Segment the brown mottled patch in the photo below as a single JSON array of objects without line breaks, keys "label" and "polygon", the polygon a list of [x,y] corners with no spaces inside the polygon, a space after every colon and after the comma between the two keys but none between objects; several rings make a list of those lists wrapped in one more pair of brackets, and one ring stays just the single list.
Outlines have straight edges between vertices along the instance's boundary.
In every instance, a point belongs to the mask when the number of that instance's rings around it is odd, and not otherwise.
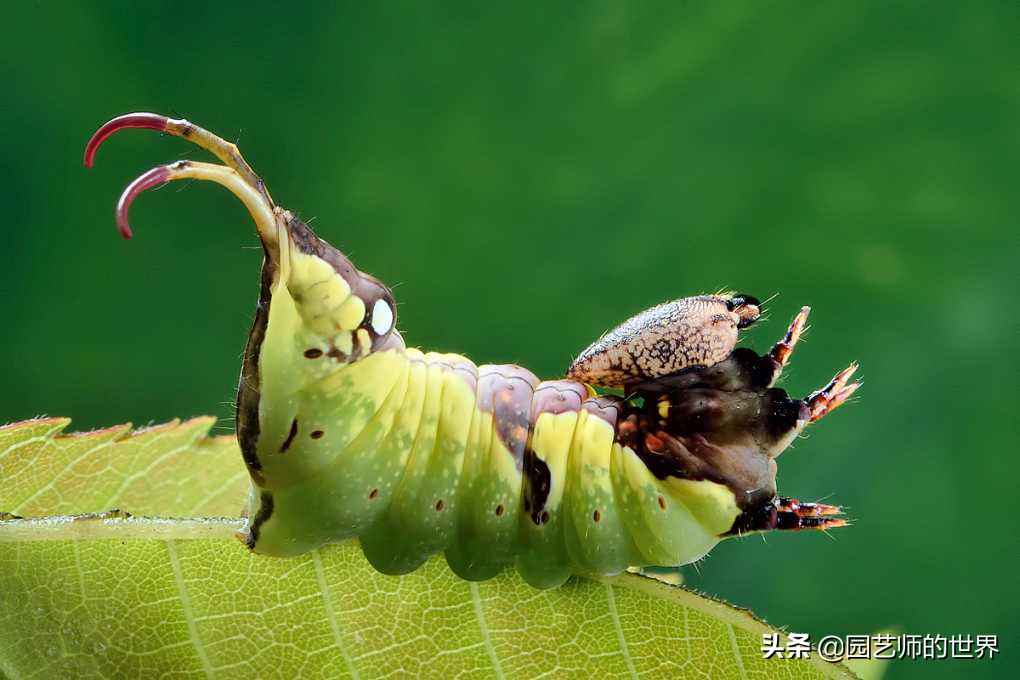
[{"label": "brown mottled patch", "polygon": [[504,444],[514,459],[518,469],[522,470],[524,451],[531,425],[530,419],[532,400],[535,388],[540,382],[531,372],[514,365],[483,365],[478,368],[477,406],[481,411],[492,413],[496,434]]},{"label": "brown mottled patch", "polygon": [[582,405],[583,409],[593,416],[605,421],[615,430],[621,413],[625,411],[628,405],[625,401],[619,397],[612,395],[599,395],[585,400]]},{"label": "brown mottled patch", "polygon": [[702,295],[667,302],[644,311],[622,323],[581,352],[568,369],[567,377],[595,385],[610,387],[621,387],[672,374],[689,367],[701,365],[710,366],[726,358],[736,345],[738,329],[754,322],[750,318],[751,308],[743,304],[736,312],[730,296]]},{"label": "brown mottled patch", "polygon": [[532,428],[542,413],[560,414],[566,412],[575,412],[579,410],[583,401],[588,398],[588,390],[584,385],[576,381],[568,380],[554,380],[540,383],[534,394],[531,405],[530,421]]}]

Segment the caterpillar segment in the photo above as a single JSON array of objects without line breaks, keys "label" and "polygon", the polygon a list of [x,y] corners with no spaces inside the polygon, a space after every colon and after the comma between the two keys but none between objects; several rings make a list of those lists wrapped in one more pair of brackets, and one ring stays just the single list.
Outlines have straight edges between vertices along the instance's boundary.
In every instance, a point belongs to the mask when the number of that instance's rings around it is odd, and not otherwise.
[{"label": "caterpillar segment", "polygon": [[[244,355],[237,395],[237,436],[252,482],[242,540],[256,553],[278,556],[297,555],[332,542],[357,538],[372,566],[387,574],[408,573],[439,551],[459,576],[481,581],[512,565],[535,587],[556,587],[573,574],[615,574],[630,567],[683,565],[701,558],[723,538],[755,531],[834,528],[845,524],[839,507],[777,497],[776,458],[803,429],[847,401],[860,384],[850,381],[855,363],[806,399],[793,399],[774,385],[807,323],[808,307],[801,310],[782,339],[765,356],[736,346],[739,331],[759,320],[761,304],[749,294],[698,296],[663,304],[625,322],[580,354],[563,379],[542,382],[528,370],[514,365],[476,365],[463,356],[408,349],[396,327],[396,306],[391,291],[278,206],[234,145],[191,123],[145,112],[119,117],[100,128],[86,147],[85,162],[90,166],[101,143],[119,129],[139,127],[178,135],[214,153],[225,165],[183,161],[152,169],[127,186],[115,212],[121,233],[130,238],[129,208],[146,188],[183,178],[215,181],[233,192],[252,214],[265,252],[257,310]],[[625,396],[599,395],[593,386],[622,386]]]}]

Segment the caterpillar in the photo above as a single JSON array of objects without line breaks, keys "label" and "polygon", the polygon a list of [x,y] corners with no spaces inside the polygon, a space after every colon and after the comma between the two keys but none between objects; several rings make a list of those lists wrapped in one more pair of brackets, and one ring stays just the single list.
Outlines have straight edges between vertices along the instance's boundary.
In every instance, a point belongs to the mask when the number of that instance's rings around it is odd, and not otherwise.
[{"label": "caterpillar", "polygon": [[607,575],[642,566],[678,566],[701,559],[722,539],[757,531],[837,528],[847,523],[840,507],[777,496],[776,458],[804,428],[843,404],[861,384],[851,381],[856,362],[802,400],[774,386],[805,327],[810,308],[800,309],[782,338],[765,355],[737,345],[739,333],[760,319],[762,304],[751,295],[727,293],[690,297],[659,305],[621,324],[580,353],[562,379],[543,381],[517,365],[477,365],[463,356],[408,348],[396,327],[397,308],[391,291],[275,202],[235,145],[186,120],[137,112],[115,118],[98,129],[86,146],[84,164],[91,168],[98,148],[112,133],[127,128],[151,129],[181,137],[211,152],[222,164],[183,160],[147,171],[126,187],[116,207],[116,221],[124,238],[132,237],[128,217],[131,204],[145,189],[184,178],[214,181],[238,196],[253,217],[264,251],[257,308],[243,356],[237,396],[237,439],[252,482],[241,538],[253,552],[275,556],[298,555],[332,542],[358,538],[366,558],[380,573],[401,574],[415,570],[431,555],[442,551],[452,571],[466,579],[482,581],[512,566],[535,588],[557,587],[573,574]]}]

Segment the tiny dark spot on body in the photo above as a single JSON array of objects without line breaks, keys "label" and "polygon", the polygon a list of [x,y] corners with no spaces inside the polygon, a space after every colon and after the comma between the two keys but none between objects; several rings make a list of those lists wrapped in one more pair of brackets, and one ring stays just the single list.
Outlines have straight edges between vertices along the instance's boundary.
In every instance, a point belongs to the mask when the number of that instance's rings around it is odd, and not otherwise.
[{"label": "tiny dark spot on body", "polygon": [[541,520],[541,524],[544,524],[548,522],[550,518],[550,515],[548,511],[543,511],[540,516]]},{"label": "tiny dark spot on body", "polygon": [[496,507],[495,511],[495,515],[498,516],[502,516],[504,513],[504,506],[501,504]]},{"label": "tiny dark spot on body", "polygon": [[373,500],[378,496],[379,492],[377,488],[371,490],[368,496],[369,500]]},{"label": "tiny dark spot on body", "polygon": [[441,499],[436,502],[435,506],[435,510],[438,512],[443,510],[444,506],[444,501]]},{"label": "tiny dark spot on body", "polygon": [[317,359],[323,355],[323,351],[317,348],[312,348],[304,351],[304,356],[309,359]]},{"label": "tiny dark spot on body", "polygon": [[297,418],[294,418],[291,424],[288,436],[282,444],[280,449],[280,453],[286,452],[289,448],[298,432],[298,422]]},{"label": "tiny dark spot on body", "polygon": [[310,437],[313,439],[319,439],[323,437],[324,435],[324,431],[320,430],[315,430],[310,433]]},{"label": "tiny dark spot on body", "polygon": [[596,509],[593,513],[593,519],[596,523],[600,522],[601,516],[600,511]]},{"label": "tiny dark spot on body", "polygon": [[658,498],[658,504],[661,509],[664,510],[666,509],[666,503],[664,498],[660,495]]}]

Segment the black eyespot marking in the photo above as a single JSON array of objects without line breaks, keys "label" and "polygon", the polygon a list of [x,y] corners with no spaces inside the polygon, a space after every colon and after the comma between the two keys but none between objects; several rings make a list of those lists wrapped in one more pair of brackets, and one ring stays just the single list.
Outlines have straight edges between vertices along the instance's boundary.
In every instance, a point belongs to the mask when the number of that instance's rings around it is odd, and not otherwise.
[{"label": "black eyespot marking", "polygon": [[368,496],[369,500],[373,500],[378,496],[379,492],[377,488],[371,490]]},{"label": "black eyespot marking", "polygon": [[593,513],[593,519],[596,523],[600,522],[601,516],[601,515],[600,511],[596,509]]},{"label": "black eyespot marking", "polygon": [[324,431],[322,430],[315,430],[310,433],[310,437],[313,439],[319,439],[323,437],[324,435]]},{"label": "black eyespot marking", "polygon": [[312,348],[304,351],[304,356],[309,359],[317,359],[323,355],[323,351],[317,348]]},{"label": "black eyespot marking", "polygon": [[435,506],[435,510],[438,512],[443,510],[444,506],[444,501],[441,499],[436,502]]},{"label": "black eyespot marking", "polygon": [[495,511],[495,515],[498,516],[502,516],[504,513],[504,506],[501,504],[496,507]]}]

